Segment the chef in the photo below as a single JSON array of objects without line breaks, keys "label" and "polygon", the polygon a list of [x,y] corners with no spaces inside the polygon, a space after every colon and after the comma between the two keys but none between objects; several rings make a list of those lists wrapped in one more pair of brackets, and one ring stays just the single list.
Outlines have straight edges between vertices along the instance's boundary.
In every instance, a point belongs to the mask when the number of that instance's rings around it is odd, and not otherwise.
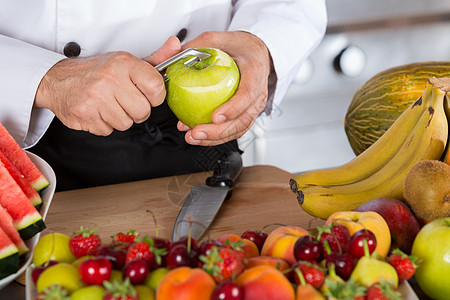
[{"label": "chef", "polygon": [[[52,0],[18,1],[0,0],[0,121],[14,137],[22,147],[41,156],[54,168],[57,178],[57,191],[208,170],[223,153],[230,150],[240,151],[237,141],[251,126],[261,113],[269,114],[281,101],[302,63],[322,39],[326,25],[325,0],[130,0]],[[164,82],[154,66],[186,48],[210,47],[222,49],[235,59],[241,73],[239,89],[231,100],[217,109],[212,116],[213,123],[190,128],[178,121],[166,104]]]}]

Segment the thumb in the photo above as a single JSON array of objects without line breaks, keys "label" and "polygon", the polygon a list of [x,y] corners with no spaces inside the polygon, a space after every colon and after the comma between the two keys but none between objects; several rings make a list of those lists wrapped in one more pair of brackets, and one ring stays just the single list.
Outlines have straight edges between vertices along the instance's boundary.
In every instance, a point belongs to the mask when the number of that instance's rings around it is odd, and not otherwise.
[{"label": "thumb", "polygon": [[148,56],[144,57],[143,60],[144,60],[154,66],[155,66],[167,59],[180,52],[181,50],[181,46],[180,42],[178,38],[174,36],[170,36],[166,42],[157,50]]}]

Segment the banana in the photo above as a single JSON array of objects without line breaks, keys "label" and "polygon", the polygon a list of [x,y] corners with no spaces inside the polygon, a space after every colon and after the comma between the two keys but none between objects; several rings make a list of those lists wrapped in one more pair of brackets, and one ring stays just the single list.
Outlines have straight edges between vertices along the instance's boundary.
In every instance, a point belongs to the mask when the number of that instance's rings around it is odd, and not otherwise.
[{"label": "banana", "polygon": [[347,184],[359,181],[368,177],[375,173],[385,165],[401,148],[404,141],[412,130],[429,104],[429,98],[430,89],[426,89],[422,96],[412,104],[403,112],[386,132],[370,147],[365,151],[347,163],[335,168],[312,171],[300,174],[291,178],[290,183],[291,190],[295,193],[305,187],[319,185],[336,185]]},{"label": "banana", "polygon": [[362,203],[375,198],[387,197],[401,199],[403,198],[403,183],[410,169],[421,160],[438,159],[443,153],[448,137],[448,122],[444,110],[444,97],[450,90],[450,80],[429,78],[427,88],[431,102],[399,150],[388,163],[387,163],[378,171],[367,178],[354,183],[336,186],[311,186],[298,191],[297,197],[300,205],[306,212],[314,216],[325,219],[335,212],[352,210]]}]

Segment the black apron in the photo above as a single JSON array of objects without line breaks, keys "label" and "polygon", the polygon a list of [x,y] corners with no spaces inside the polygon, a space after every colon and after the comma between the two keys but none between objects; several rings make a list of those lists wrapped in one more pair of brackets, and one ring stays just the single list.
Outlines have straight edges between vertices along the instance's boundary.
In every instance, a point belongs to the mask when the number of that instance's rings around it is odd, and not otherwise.
[{"label": "black apron", "polygon": [[82,131],[72,130],[66,127],[55,117],[49,128],[42,138],[35,146],[28,150],[38,155],[49,163],[55,172],[57,180],[56,191],[62,191],[132,181],[211,170],[218,159],[230,150],[239,151],[236,140],[218,146],[208,147],[191,145],[185,142],[184,137],[185,133],[177,130],[176,125],[178,120],[169,108],[166,102],[153,109],[150,118],[144,123],[134,125],[126,131],[114,131],[111,135],[104,137],[95,135]]}]

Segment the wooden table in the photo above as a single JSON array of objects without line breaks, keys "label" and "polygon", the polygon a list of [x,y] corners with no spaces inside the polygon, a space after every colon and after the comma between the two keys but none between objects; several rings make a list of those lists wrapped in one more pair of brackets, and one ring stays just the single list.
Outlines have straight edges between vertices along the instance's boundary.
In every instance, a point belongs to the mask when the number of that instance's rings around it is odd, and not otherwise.
[{"label": "wooden table", "polygon": [[[183,202],[190,190],[191,186],[204,184],[205,180],[211,173],[206,172],[187,175],[168,177],[78,190],[55,193],[46,221],[47,228],[42,234],[46,234],[53,231],[71,234],[82,225],[89,228],[98,228],[98,232],[104,242],[108,242],[109,237],[115,233],[135,229],[142,235],[156,235],[156,230],[152,214],[153,213],[157,222],[158,235],[170,239],[174,222]],[[244,168],[242,176],[233,191],[231,198],[226,200],[209,231],[210,238],[214,238],[225,233],[231,233],[240,234],[248,229],[259,229],[263,226],[270,224],[287,224],[307,228],[324,223],[321,219],[314,218],[304,212],[298,204],[295,195],[289,190],[289,180],[292,174],[272,166],[253,166]],[[269,226],[266,230],[270,232],[277,226]]]}]

